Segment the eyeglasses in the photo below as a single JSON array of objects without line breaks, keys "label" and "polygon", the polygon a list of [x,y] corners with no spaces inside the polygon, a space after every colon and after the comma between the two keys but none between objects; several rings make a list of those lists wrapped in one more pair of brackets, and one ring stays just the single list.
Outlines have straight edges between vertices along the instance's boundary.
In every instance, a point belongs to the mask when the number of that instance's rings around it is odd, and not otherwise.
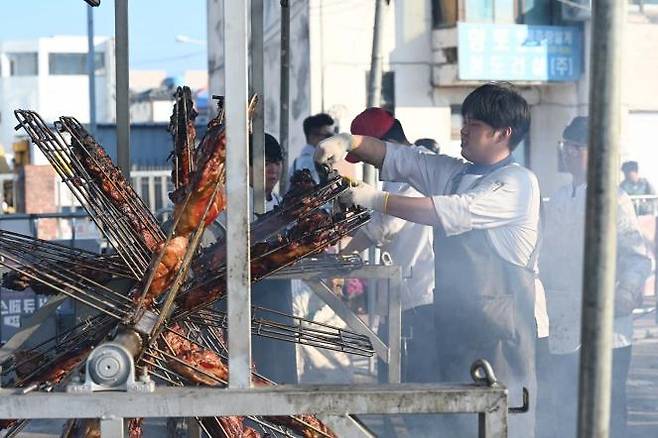
[{"label": "eyeglasses", "polygon": [[587,145],[585,144],[569,141],[561,140],[557,142],[560,151],[570,155],[576,155],[581,153],[587,150]]}]

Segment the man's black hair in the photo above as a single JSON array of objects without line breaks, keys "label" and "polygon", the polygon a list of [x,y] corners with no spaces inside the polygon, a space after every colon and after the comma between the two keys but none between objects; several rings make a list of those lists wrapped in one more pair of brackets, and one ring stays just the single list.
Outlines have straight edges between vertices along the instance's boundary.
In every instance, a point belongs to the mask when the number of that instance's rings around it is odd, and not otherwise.
[{"label": "man's black hair", "polygon": [[530,124],[530,110],[526,101],[510,84],[491,83],[480,86],[467,96],[462,105],[462,117],[476,119],[486,123],[498,131],[510,127],[512,131],[509,143],[510,150],[514,150],[527,134]]},{"label": "man's black hair", "polygon": [[324,126],[330,126],[334,124],[334,119],[329,115],[325,113],[321,113],[307,117],[303,122],[303,130],[305,135],[307,139],[314,131]]},{"label": "man's black hair", "polygon": [[637,161],[628,161],[623,163],[622,168],[623,173],[628,174],[626,173],[633,172],[639,172],[639,165]]},{"label": "man's black hair", "polygon": [[[265,162],[283,162],[283,157],[282,148],[278,142],[271,134],[265,133]],[[249,140],[249,165],[252,166],[253,162],[252,155],[253,157],[253,143],[252,139],[253,137],[250,133]]]},{"label": "man's black hair", "polygon": [[389,130],[382,136],[382,140],[391,141],[402,144],[410,144],[410,143],[406,136],[402,126],[399,120],[395,119],[393,124]]},{"label": "man's black hair", "polygon": [[434,153],[438,154],[440,153],[440,149],[439,145],[437,141],[431,138],[420,138],[420,139],[415,140],[414,145],[419,146],[421,146]]}]

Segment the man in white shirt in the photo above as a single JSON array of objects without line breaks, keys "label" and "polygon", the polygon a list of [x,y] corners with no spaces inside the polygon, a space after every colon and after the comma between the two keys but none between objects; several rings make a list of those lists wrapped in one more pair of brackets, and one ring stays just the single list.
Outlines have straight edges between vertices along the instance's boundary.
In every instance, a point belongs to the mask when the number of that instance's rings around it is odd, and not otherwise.
[{"label": "man in white shirt", "polygon": [[[402,335],[405,341],[402,359],[402,382],[427,383],[437,381],[435,343],[432,303],[433,299],[434,277],[432,239],[432,228],[378,212],[373,212],[370,221],[360,229],[344,250],[345,252],[362,251],[374,244],[390,254],[393,263],[403,268],[403,281],[401,295],[402,317]],[[363,111],[351,122],[351,133],[357,135],[365,135],[420,150],[422,149],[410,144],[399,121],[389,112],[381,108],[372,107]],[[407,196],[422,197],[420,193],[407,184],[386,181],[381,188],[387,192]],[[386,321],[381,321],[379,335],[387,334]],[[385,366],[379,366],[379,374],[385,376]]]},{"label": "man in white shirt", "polygon": [[[530,391],[530,412],[510,416],[510,437],[534,437],[535,357],[536,327],[534,317],[535,293],[535,263],[538,232],[540,193],[535,174],[513,162],[511,152],[526,135],[530,125],[530,112],[526,101],[510,87],[488,83],[469,94],[463,104],[462,155],[471,163],[445,156],[421,154],[407,148],[368,137],[340,134],[322,142],[317,146],[315,160],[321,163],[334,163],[346,157],[367,162],[381,169],[380,177],[385,180],[406,182],[425,196],[409,197],[381,192],[362,183],[349,191],[349,201],[400,218],[434,227],[435,273],[434,307],[439,359],[438,370],[442,381],[465,382],[470,380],[469,369],[474,360],[484,358],[491,362],[498,377],[509,389],[510,404],[521,405],[523,386]],[[453,437],[475,436],[477,423],[473,416],[449,416],[448,424],[437,436]]]},{"label": "man in white shirt", "polygon": [[330,137],[335,134],[334,127],[334,121],[332,117],[325,113],[320,113],[307,117],[303,122],[303,128],[307,143],[302,150],[299,155],[292,163],[289,175],[293,175],[295,171],[303,169],[308,169],[311,173],[315,182],[320,183],[320,176],[317,170],[313,157],[315,152],[315,148],[319,142]]},{"label": "man in white shirt", "polygon": [[[576,117],[564,130],[561,145],[561,159],[566,169],[572,176],[572,182],[560,188],[550,199],[545,208],[545,237],[540,259],[540,272],[546,292],[551,329],[549,340],[551,355],[548,376],[540,376],[540,384],[552,389],[552,418],[561,420],[554,423],[557,429],[553,436],[576,437],[578,381],[581,319],[587,162],[588,158],[588,117]],[[631,200],[623,191],[619,189],[617,221],[617,280],[615,298],[615,312],[613,346],[613,370],[611,424],[611,438],[626,437],[626,395],[625,386],[630,363],[633,329],[632,310],[641,304],[643,286],[651,270],[651,265]]]}]

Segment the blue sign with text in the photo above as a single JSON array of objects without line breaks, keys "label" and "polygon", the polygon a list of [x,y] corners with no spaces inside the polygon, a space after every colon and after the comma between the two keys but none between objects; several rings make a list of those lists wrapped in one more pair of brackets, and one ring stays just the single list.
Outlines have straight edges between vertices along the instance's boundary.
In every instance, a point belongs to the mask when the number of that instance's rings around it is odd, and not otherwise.
[{"label": "blue sign with text", "polygon": [[583,43],[581,29],[574,27],[513,25],[458,23],[458,64],[460,80],[550,81],[578,81],[582,72]]}]

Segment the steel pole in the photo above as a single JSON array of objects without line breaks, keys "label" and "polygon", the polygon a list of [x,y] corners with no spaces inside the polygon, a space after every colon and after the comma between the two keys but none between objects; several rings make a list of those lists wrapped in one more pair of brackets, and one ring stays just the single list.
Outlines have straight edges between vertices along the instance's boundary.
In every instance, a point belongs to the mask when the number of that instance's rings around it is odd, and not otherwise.
[{"label": "steel pole", "polygon": [[[373,30],[373,39],[370,70],[369,74],[368,83],[367,107],[376,107],[381,105],[382,71],[382,60],[383,18],[386,5],[384,0],[375,0],[375,14]],[[370,324],[374,325],[376,287],[378,286],[375,281],[370,280],[368,283],[368,311]],[[377,181],[377,173],[375,167],[369,164],[363,163],[363,181],[370,185],[376,185]],[[368,249],[367,256],[369,263],[374,264],[378,264],[377,249],[373,246]]]},{"label": "steel pole", "polygon": [[248,129],[247,108],[248,94],[247,15],[248,3],[240,1],[224,1],[224,50],[225,62],[227,151],[226,155],[227,201],[227,275],[229,342],[229,387],[233,389],[249,388],[251,383],[251,328],[249,231],[250,221],[248,179]]},{"label": "steel pole", "polygon": [[115,35],[116,89],[116,122],[117,144],[117,163],[126,178],[130,178],[130,125],[129,102],[129,44],[128,21],[128,0],[115,0]]},{"label": "steel pole", "polygon": [[280,109],[279,114],[280,120],[280,136],[279,140],[283,151],[282,175],[280,185],[281,194],[286,192],[288,186],[289,154],[289,103],[290,97],[289,82],[290,60],[290,4],[289,0],[281,0],[281,19],[280,64]]},{"label": "steel pole", "polygon": [[616,234],[618,151],[620,138],[622,33],[625,3],[617,0],[599,0],[593,3],[592,16],[590,92],[589,97],[589,144],[588,181],[586,212],[582,323],[582,345],[580,366],[578,436],[582,438],[605,438],[609,435],[612,360],[612,338],[616,260]]},{"label": "steel pole", "polygon": [[[382,74],[382,61],[383,17],[386,5],[384,0],[376,0],[374,25],[373,30],[373,39],[370,69],[368,83],[367,107],[381,106]],[[363,178],[366,183],[372,185],[376,183],[375,167],[368,164],[364,164],[363,173]]]},{"label": "steel pole", "polygon": [[265,162],[264,139],[264,66],[263,14],[264,8],[263,0],[251,0],[251,82],[253,91],[259,96],[257,106],[252,122],[253,142],[252,173],[253,201],[254,211],[260,214],[265,212],[266,207],[265,184]]},{"label": "steel pole", "polygon": [[89,4],[87,7],[87,22],[88,44],[87,69],[88,73],[89,95],[89,121],[90,131],[92,135],[96,135],[96,122],[97,124],[96,107],[95,80],[95,59],[94,36],[94,25],[93,8]]}]

